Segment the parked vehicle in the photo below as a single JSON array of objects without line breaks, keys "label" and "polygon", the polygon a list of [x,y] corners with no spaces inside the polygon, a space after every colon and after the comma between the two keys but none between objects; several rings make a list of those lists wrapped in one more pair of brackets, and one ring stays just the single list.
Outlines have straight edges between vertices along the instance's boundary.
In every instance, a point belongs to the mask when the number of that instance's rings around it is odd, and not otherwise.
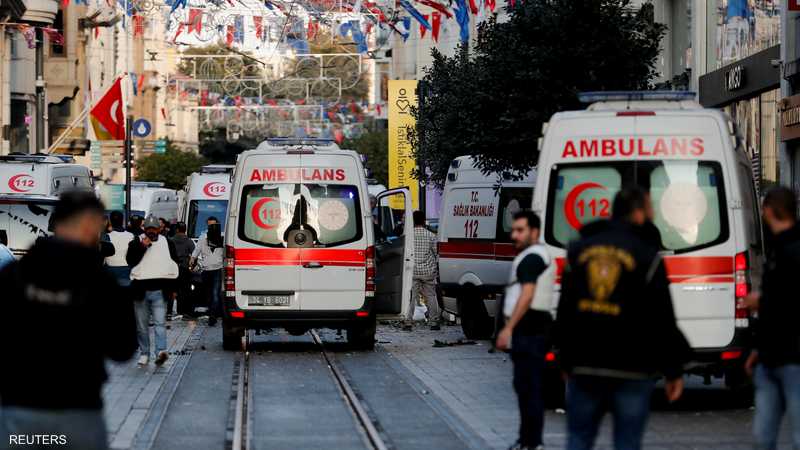
[{"label": "parked vehicle", "polygon": [[533,169],[523,180],[515,181],[497,174],[484,175],[476,166],[472,157],[462,156],[452,161],[443,193],[443,207],[438,225],[439,253],[439,273],[444,309],[459,316],[465,335],[470,339],[490,337],[494,329],[494,318],[497,307],[497,296],[502,294],[506,286],[512,261],[516,253],[510,238],[513,213],[530,206],[537,172]]},{"label": "parked vehicle", "polygon": [[183,201],[181,202],[179,214],[180,219],[187,224],[187,235],[196,241],[206,230],[208,217],[217,217],[223,224],[227,213],[228,203],[230,196],[231,173],[234,167],[233,165],[206,165],[200,171],[192,174],[188,177]]},{"label": "parked vehicle", "polygon": [[589,221],[609,218],[613,199],[623,185],[636,184],[648,190],[652,199],[662,252],[670,281],[672,298],[679,325],[694,349],[689,371],[708,377],[724,376],[728,385],[736,386],[745,380],[743,367],[750,317],[742,301],[759,280],[763,256],[760,214],[750,160],[731,119],[719,110],[702,108],[691,93],[673,92],[613,92],[585,94],[584,100],[591,103],[587,110],[556,113],[544,128],[533,208],[543,219],[543,237],[552,254],[563,267],[566,245],[578,236],[580,228]]},{"label": "parked vehicle", "polygon": [[[240,155],[234,170],[225,236],[226,252],[224,290],[223,346],[228,349],[237,349],[245,328],[284,328],[294,334],[302,334],[314,326],[346,330],[348,342],[359,348],[373,348],[377,317],[401,318],[409,306],[411,279],[413,272],[413,234],[397,226],[391,227],[381,220],[378,224],[387,237],[376,243],[365,172],[359,155],[352,151],[339,149],[333,141],[313,139],[271,139]],[[377,194],[378,205],[392,207],[407,225],[412,223],[411,197],[408,189],[394,189]]]},{"label": "parked vehicle", "polygon": [[70,157],[60,157],[44,155],[8,155],[0,157],[0,237],[5,236],[8,247],[16,257],[21,257],[38,237],[48,235],[50,214],[61,193],[73,189],[94,190],[94,185],[91,172],[87,167],[74,163]]}]

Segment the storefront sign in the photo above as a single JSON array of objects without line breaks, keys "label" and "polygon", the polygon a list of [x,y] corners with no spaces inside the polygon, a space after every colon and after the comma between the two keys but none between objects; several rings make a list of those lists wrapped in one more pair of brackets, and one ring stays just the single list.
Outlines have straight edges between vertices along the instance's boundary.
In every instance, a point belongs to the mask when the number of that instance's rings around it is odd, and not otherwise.
[{"label": "storefront sign", "polygon": [[723,107],[737,101],[749,99],[764,92],[779,88],[781,78],[780,67],[775,65],[775,61],[780,60],[780,46],[773,46],[736,62],[701,76],[699,80],[699,101],[704,107],[717,108]]},{"label": "storefront sign", "polygon": [[[388,128],[389,132],[388,144],[389,188],[406,187],[410,190],[414,209],[418,209],[419,183],[411,174],[416,167],[416,162],[412,156],[412,148],[408,138],[408,131],[416,127],[416,121],[412,114],[412,108],[417,106],[416,80],[389,80]],[[402,199],[396,195],[390,199],[392,209],[403,209]]]},{"label": "storefront sign", "polygon": [[744,82],[744,68],[740,65],[736,65],[725,73],[725,89],[728,91],[734,91],[739,89],[743,86]]},{"label": "storefront sign", "polygon": [[779,105],[780,109],[781,125],[781,141],[787,141],[795,139],[800,139],[800,95],[794,95],[780,101]]}]

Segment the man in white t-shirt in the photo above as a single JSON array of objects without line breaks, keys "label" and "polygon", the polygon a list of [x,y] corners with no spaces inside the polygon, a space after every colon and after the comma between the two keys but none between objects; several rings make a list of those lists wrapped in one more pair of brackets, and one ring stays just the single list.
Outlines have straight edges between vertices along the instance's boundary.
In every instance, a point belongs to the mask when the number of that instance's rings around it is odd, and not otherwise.
[{"label": "man in white t-shirt", "polygon": [[217,320],[222,314],[221,291],[224,251],[223,240],[220,221],[216,217],[212,216],[207,219],[207,230],[200,237],[190,260],[190,268],[199,263],[203,269],[202,280],[208,303],[209,326],[214,326]]},{"label": "man in white t-shirt", "polygon": [[518,398],[521,422],[518,440],[510,449],[542,449],[542,436],[544,421],[544,406],[542,382],[547,346],[547,338],[552,322],[551,307],[554,271],[554,266],[545,247],[539,243],[541,222],[538,216],[530,211],[520,211],[514,214],[511,237],[519,253],[514,260],[505,293],[502,310],[505,317],[505,326],[498,334],[496,345],[498,349],[510,351],[514,367],[513,384]]},{"label": "man in white t-shirt", "polygon": [[114,255],[105,258],[105,263],[109,271],[113,274],[120,286],[126,287],[130,285],[130,268],[126,259],[129,244],[134,239],[134,235],[124,229],[124,217],[122,212],[118,211],[111,211],[109,219],[112,227],[112,231],[108,233],[108,239],[114,247],[115,251]]}]

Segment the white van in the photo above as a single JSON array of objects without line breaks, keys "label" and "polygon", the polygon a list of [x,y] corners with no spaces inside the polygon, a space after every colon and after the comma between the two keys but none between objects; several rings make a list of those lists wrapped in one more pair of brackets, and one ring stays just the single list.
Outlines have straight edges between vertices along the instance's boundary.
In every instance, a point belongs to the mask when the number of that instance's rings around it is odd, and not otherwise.
[{"label": "white van", "polygon": [[233,165],[208,165],[201,168],[200,172],[193,173],[187,178],[186,193],[184,200],[180,206],[179,214],[180,220],[187,224],[187,235],[195,241],[206,231],[208,217],[216,217],[224,224],[230,196],[231,173],[234,167]]},{"label": "white van", "polygon": [[0,241],[7,240],[7,246],[17,258],[24,254],[38,237],[48,235],[50,214],[55,203],[62,192],[75,189],[94,190],[94,185],[91,172],[87,167],[72,163],[71,157],[62,157],[42,155],[9,155],[0,157]]},{"label": "white van", "polygon": [[497,305],[496,296],[502,293],[507,283],[511,264],[516,252],[510,239],[510,235],[513,213],[531,206],[537,171],[532,170],[521,180],[513,180],[509,177],[498,174],[485,175],[475,165],[475,161],[469,155],[455,158],[451,163],[444,188],[443,201],[438,235],[439,245],[439,274],[445,310],[459,316],[465,336],[470,339],[488,338],[494,330],[494,318]]},{"label": "white van", "polygon": [[[227,349],[239,349],[241,336],[246,328],[284,328],[292,334],[301,334],[310,328],[323,327],[347,330],[348,341],[359,348],[373,348],[377,316],[400,318],[408,310],[413,269],[413,232],[373,222],[364,168],[359,155],[352,151],[339,149],[333,141],[312,139],[271,139],[239,155],[232,180],[231,197],[225,235],[226,253],[224,291],[223,345]],[[392,205],[395,216],[407,225],[413,222],[409,189],[402,188],[385,191],[377,196],[380,205]],[[377,227],[384,229],[386,238],[375,242]]]},{"label": "white van", "polygon": [[759,207],[749,159],[731,120],[719,110],[705,109],[695,102],[692,92],[610,92],[584,94],[582,100],[591,104],[586,110],[556,113],[544,128],[539,157],[539,173],[532,207],[543,219],[543,238],[562,268],[566,245],[578,237],[579,229],[591,220],[609,218],[614,196],[624,186],[633,183],[649,190],[655,211],[655,224],[659,231],[674,307],[679,324],[693,348],[693,357],[688,371],[706,376],[725,376],[729,387],[743,382],[742,359],[746,357],[745,338],[750,321],[742,300],[758,281],[763,256]]},{"label": "white van", "polygon": [[152,214],[158,218],[163,218],[170,222],[176,221],[178,217],[178,205],[179,203],[177,191],[171,189],[165,188],[163,182],[134,181],[131,187],[131,214],[145,218]]}]

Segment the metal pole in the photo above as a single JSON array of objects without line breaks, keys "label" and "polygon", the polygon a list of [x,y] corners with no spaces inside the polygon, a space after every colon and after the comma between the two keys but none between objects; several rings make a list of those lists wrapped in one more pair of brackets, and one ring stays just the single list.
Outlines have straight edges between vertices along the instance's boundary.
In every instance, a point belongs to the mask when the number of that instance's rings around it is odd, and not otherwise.
[{"label": "metal pole", "polygon": [[41,27],[35,27],[35,38],[36,42],[35,55],[35,73],[36,79],[35,83],[36,103],[36,122],[35,153],[46,152],[45,135],[45,120],[46,114],[45,95],[44,66],[43,61],[44,39],[44,33]]},{"label": "metal pole", "polygon": [[132,154],[132,128],[133,116],[128,114],[126,122],[126,136],[124,144],[125,160],[125,213],[126,221],[130,220],[131,210],[131,187],[132,183],[131,176]]}]

